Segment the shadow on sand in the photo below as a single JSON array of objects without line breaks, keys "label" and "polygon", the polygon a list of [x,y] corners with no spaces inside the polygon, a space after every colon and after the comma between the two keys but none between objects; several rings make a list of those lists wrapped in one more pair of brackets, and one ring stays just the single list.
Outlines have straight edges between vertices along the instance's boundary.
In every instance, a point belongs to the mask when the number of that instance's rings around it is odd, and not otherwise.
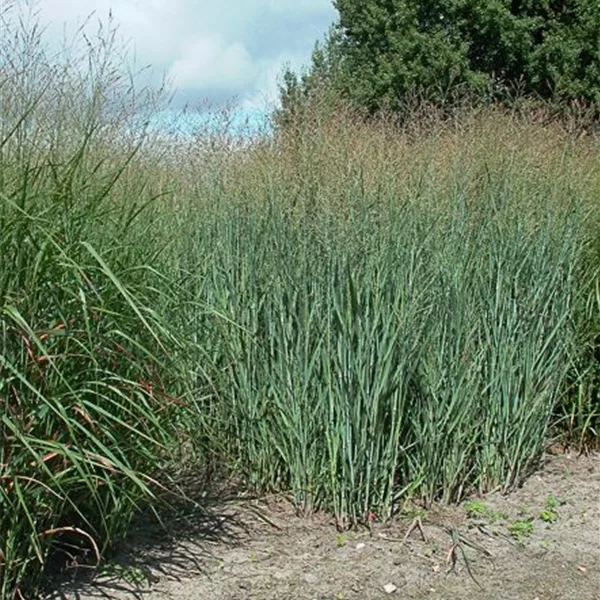
[{"label": "shadow on sand", "polygon": [[[177,502],[161,510],[160,520],[154,515],[145,515],[136,520],[124,542],[107,559],[99,568],[85,564],[85,558],[79,552],[75,561],[66,548],[62,550],[63,559],[54,561],[53,569],[48,573],[43,600],[82,600],[101,598],[109,600],[142,599],[150,593],[155,585],[165,580],[183,580],[206,573],[209,565],[215,565],[219,559],[211,550],[216,546],[236,546],[247,531],[246,527],[236,511],[236,498],[217,497],[192,503]],[[69,554],[69,561],[63,558]]]}]

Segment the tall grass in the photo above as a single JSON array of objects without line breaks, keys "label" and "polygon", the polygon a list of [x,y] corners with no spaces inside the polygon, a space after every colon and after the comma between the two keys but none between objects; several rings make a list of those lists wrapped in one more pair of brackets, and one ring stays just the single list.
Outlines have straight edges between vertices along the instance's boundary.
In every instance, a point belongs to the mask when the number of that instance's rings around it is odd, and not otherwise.
[{"label": "tall grass", "polygon": [[[467,489],[509,488],[520,481],[541,455],[554,407],[562,398],[573,358],[584,341],[572,318],[574,306],[583,301],[588,279],[580,260],[587,240],[581,225],[585,210],[579,200],[563,202],[555,183],[530,176],[517,156],[495,166],[492,157],[471,158],[459,152],[446,166],[425,163],[396,185],[380,162],[373,191],[365,186],[365,172],[350,173],[345,183],[346,195],[335,208],[329,205],[330,190],[315,191],[310,168],[295,205],[288,209],[281,200],[258,210],[232,212],[217,238],[203,237],[208,246],[219,245],[214,269],[228,278],[210,276],[205,293],[226,317],[218,333],[226,359],[221,377],[220,420],[227,424],[251,483],[267,487],[290,487],[299,506],[306,512],[318,507],[334,510],[341,523],[365,519],[370,511],[387,517],[407,490],[426,499],[458,500]],[[281,189],[264,193],[276,199],[290,198],[293,191]]]},{"label": "tall grass", "polygon": [[151,165],[137,158],[143,135],[128,133],[128,120],[139,115],[125,111],[132,99],[127,96],[128,80],[119,78],[110,56],[110,35],[102,52],[91,53],[89,71],[78,62],[52,62],[35,31],[17,29],[2,41],[0,72],[0,597],[34,593],[43,570],[51,562],[66,564],[88,554],[91,566],[105,549],[121,538],[141,506],[151,504],[158,490],[169,481],[164,473],[174,461],[185,430],[177,428],[194,413],[187,396],[195,383],[189,376],[191,345],[174,322],[168,322],[169,311],[186,301],[168,272],[164,241],[154,240],[152,200],[156,195],[145,179]]},{"label": "tall grass", "polygon": [[597,434],[598,378],[593,346],[600,328],[596,253],[600,183],[600,150],[593,140],[575,140],[557,125],[543,126],[494,109],[467,112],[450,123],[431,114],[423,126],[410,122],[402,130],[385,121],[363,123],[350,113],[314,114],[274,135],[239,144],[219,133],[176,143],[153,135],[142,123],[156,107],[157,97],[136,92],[126,71],[112,59],[115,37],[107,30],[86,55],[49,56],[37,31],[26,27],[3,39],[0,55],[0,595],[33,594],[50,562],[95,561],[124,536],[138,511],[154,506],[158,495],[178,487],[176,465],[190,455],[199,469],[212,465],[251,488],[289,493],[300,511],[331,510],[341,527],[394,514],[408,497],[457,501],[469,490],[510,489],[535,467],[559,418],[578,442]]}]

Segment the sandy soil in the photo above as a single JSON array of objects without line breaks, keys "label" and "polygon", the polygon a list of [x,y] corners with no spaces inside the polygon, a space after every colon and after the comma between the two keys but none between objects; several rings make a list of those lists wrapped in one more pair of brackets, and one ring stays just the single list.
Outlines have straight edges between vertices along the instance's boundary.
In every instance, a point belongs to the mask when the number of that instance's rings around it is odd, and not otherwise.
[{"label": "sandy soil", "polygon": [[423,514],[416,512],[386,525],[375,524],[371,531],[338,533],[331,520],[322,515],[307,519],[298,518],[284,500],[229,502],[207,516],[187,515],[169,523],[170,536],[141,527],[134,542],[115,563],[87,582],[61,584],[48,598],[71,600],[111,599],[180,600],[205,599],[226,600],[380,600],[386,598],[402,600],[564,600],[600,600],[600,456],[577,457],[568,455],[548,456],[543,466],[517,491],[507,496],[495,494],[455,507],[435,507]]}]

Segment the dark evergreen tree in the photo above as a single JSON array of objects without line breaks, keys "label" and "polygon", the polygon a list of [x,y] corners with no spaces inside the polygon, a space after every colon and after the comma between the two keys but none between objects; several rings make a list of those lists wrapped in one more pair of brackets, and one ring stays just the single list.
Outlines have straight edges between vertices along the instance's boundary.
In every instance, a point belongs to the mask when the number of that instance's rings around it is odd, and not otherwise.
[{"label": "dark evergreen tree", "polygon": [[343,89],[349,87],[349,82],[346,78],[341,32],[338,25],[331,27],[322,43],[318,41],[313,51],[309,69],[303,73],[299,75],[289,68],[285,69],[280,87],[280,94],[281,108],[275,112],[274,118],[276,126],[285,126],[291,121],[301,116],[302,112],[311,108],[315,101],[319,103],[321,110],[326,106],[334,109]]},{"label": "dark evergreen tree", "polygon": [[[385,106],[397,111],[411,94],[442,105],[457,93],[485,100],[506,98],[510,90],[558,101],[580,100],[600,105],[600,0],[334,0],[340,20],[324,44],[315,51],[310,69],[300,80],[296,79],[298,97],[308,98],[318,83],[320,90],[325,85],[371,113]],[[283,96],[293,89],[285,84],[282,89]]]}]

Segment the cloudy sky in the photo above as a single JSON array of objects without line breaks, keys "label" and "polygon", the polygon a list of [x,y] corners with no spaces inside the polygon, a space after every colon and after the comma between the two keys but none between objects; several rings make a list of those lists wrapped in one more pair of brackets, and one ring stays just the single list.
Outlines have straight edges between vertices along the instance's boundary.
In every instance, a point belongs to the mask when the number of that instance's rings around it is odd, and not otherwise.
[{"label": "cloudy sky", "polygon": [[[47,35],[54,40],[62,39],[65,23],[69,34],[75,30],[93,12],[89,27],[97,27],[98,19],[105,20],[111,12],[122,36],[130,41],[135,51],[138,65],[151,64],[158,80],[165,72],[177,90],[176,103],[195,105],[208,101],[213,104],[229,103],[234,96],[242,108],[248,111],[259,109],[276,100],[278,78],[285,63],[297,68],[308,62],[314,43],[323,36],[336,14],[330,0],[39,0],[35,3],[42,24],[47,28]],[[26,0],[16,0],[17,5],[32,4]]]}]

